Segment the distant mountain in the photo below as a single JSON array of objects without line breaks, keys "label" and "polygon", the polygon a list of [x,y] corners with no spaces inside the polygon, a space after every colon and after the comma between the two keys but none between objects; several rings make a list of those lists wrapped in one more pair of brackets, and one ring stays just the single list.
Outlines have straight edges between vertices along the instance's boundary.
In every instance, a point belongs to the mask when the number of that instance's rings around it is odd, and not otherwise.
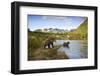
[{"label": "distant mountain", "polygon": [[68,32],[68,30],[55,28],[48,28],[50,29],[44,28],[46,29],[42,29],[42,32],[49,33],[64,33]]}]

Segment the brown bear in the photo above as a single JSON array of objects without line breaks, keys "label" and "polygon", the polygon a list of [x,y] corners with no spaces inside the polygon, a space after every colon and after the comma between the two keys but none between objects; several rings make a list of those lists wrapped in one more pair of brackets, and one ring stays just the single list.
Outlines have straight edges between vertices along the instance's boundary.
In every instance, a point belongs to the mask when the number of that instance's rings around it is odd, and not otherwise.
[{"label": "brown bear", "polygon": [[70,42],[68,41],[69,42],[65,42],[64,41],[63,46],[69,48],[69,46]]},{"label": "brown bear", "polygon": [[54,48],[54,44],[52,43],[56,40],[55,39],[54,37],[48,37],[44,42],[44,48],[48,47],[49,48]]}]

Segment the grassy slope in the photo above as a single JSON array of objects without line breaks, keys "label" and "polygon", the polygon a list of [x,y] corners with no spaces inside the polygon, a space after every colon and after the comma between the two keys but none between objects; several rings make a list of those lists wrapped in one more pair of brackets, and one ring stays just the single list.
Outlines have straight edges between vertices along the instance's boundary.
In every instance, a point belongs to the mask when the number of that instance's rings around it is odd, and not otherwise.
[{"label": "grassy slope", "polygon": [[88,20],[86,19],[76,30],[75,32],[80,33],[82,33],[87,34],[88,28]]},{"label": "grassy slope", "polygon": [[36,51],[32,50],[28,53],[29,55],[28,56],[28,60],[48,60],[61,59],[68,59],[68,57],[64,54],[66,53],[61,52],[57,52],[58,47],[55,47],[50,49],[46,49],[40,48],[34,50]]},{"label": "grassy slope", "polygon": [[69,34],[70,38],[68,39],[73,40],[87,40],[88,31],[87,33],[88,29],[88,20],[85,20],[75,31],[71,32],[69,32]]}]

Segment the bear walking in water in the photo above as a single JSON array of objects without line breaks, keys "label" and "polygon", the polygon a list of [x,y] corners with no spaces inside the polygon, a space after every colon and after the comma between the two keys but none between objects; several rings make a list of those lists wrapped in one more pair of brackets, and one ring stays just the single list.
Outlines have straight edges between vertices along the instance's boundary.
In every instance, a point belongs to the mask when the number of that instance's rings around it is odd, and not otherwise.
[{"label": "bear walking in water", "polygon": [[69,48],[69,46],[70,42],[68,41],[69,42],[65,42],[64,41],[63,46]]}]

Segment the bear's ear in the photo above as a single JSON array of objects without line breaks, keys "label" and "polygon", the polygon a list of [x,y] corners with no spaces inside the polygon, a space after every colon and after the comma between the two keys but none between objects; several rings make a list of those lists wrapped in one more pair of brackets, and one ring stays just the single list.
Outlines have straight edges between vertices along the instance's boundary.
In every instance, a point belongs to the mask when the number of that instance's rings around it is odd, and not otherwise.
[{"label": "bear's ear", "polygon": [[69,44],[69,41],[66,43]]}]

